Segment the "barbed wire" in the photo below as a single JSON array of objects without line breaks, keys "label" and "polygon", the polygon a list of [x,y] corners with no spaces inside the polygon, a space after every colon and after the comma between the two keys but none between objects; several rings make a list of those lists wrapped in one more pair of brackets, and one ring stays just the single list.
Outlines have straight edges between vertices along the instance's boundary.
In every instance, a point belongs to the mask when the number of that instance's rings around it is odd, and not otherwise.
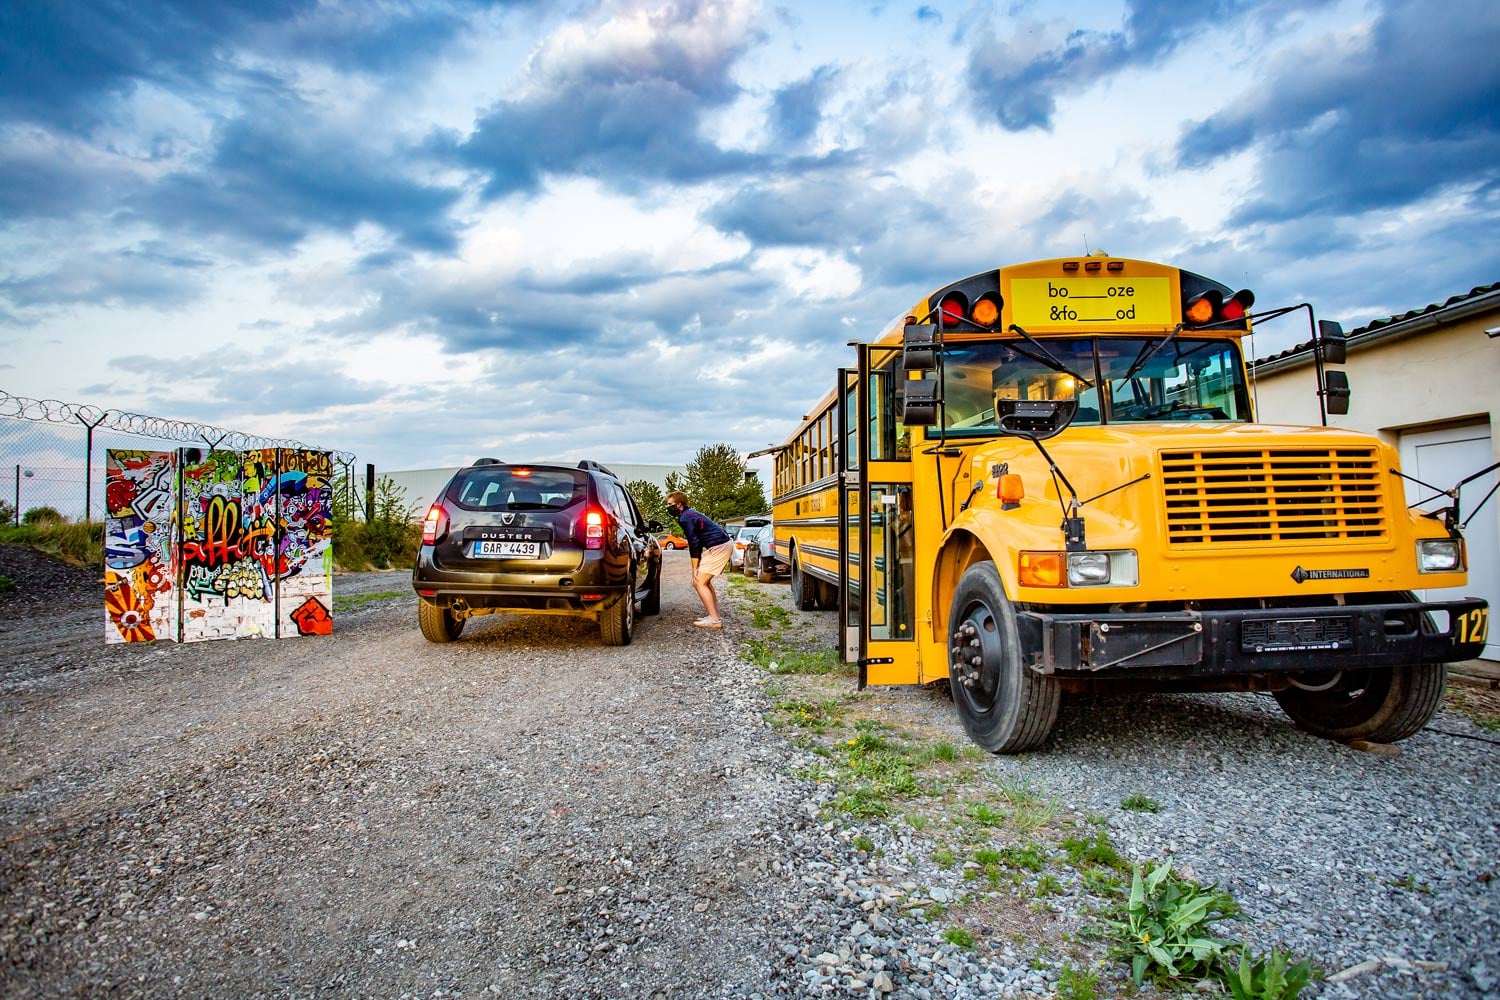
[{"label": "barbed wire", "polygon": [[[72,404],[54,400],[38,400],[11,394],[0,389],[0,416],[65,424],[79,423],[91,429],[100,427],[134,435],[183,442],[202,442],[210,447],[237,450],[274,447],[316,451],[328,450],[307,445],[294,439],[264,437],[204,423],[145,415],[116,409],[102,409],[90,404]],[[350,452],[330,451],[333,461],[346,467],[355,463],[356,455]]]}]

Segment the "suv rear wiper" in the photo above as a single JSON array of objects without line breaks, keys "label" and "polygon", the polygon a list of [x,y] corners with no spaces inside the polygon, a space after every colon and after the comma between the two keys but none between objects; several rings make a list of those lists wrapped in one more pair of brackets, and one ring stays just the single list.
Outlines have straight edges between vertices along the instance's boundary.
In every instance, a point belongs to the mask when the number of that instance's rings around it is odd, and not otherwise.
[{"label": "suv rear wiper", "polygon": [[1018,353],[1045,366],[1056,372],[1068,375],[1089,388],[1093,388],[1095,383],[1069,368],[1054,356],[1043,344],[1017,325],[1011,324],[1008,329],[1017,333],[1040,352],[1042,356],[1038,356],[1029,352],[1018,350],[1012,347]]}]

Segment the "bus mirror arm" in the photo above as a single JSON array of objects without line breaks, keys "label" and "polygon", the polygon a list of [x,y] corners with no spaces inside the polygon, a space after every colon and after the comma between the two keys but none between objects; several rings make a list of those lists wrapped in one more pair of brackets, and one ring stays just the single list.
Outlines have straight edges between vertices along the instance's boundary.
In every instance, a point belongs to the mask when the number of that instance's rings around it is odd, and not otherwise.
[{"label": "bus mirror arm", "polygon": [[1427,483],[1393,468],[1387,471],[1399,477],[1434,491],[1432,495],[1408,505],[1409,508],[1424,504],[1440,496],[1448,497],[1453,501],[1450,506],[1432,511],[1423,511],[1421,515],[1435,519],[1442,518],[1445,529],[1451,537],[1458,539],[1472,520],[1500,488],[1500,483],[1490,489],[1478,503],[1467,519],[1462,517],[1460,506],[1460,492],[1462,487],[1500,468],[1500,461],[1458,481],[1453,488],[1445,490]]}]

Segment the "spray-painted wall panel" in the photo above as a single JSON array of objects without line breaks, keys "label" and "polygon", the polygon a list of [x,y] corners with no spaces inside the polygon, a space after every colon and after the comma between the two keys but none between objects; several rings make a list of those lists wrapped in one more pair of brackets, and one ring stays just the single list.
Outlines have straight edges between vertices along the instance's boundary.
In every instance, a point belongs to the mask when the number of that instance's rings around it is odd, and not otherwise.
[{"label": "spray-painted wall panel", "polygon": [[[192,642],[212,639],[330,634],[332,630],[331,457],[328,453],[283,449],[265,449],[243,452],[185,450],[174,453],[108,452],[108,495],[120,508],[111,507],[109,573],[115,574],[105,599],[114,642],[165,639]],[[161,619],[145,623],[135,574],[148,586]],[[148,541],[157,558],[145,558],[135,549]],[[136,508],[148,499],[155,522]],[[137,575],[131,567],[146,565]]]},{"label": "spray-painted wall panel", "polygon": [[280,448],[278,455],[279,474],[276,481],[277,521],[275,572],[278,584],[278,637],[332,633],[332,579],[333,557],[331,533],[332,503],[332,461],[330,453]]},{"label": "spray-painted wall panel", "polygon": [[238,452],[215,451],[195,461],[190,456],[182,465],[181,487],[182,642],[240,638],[275,638],[275,583],[266,570],[274,544],[274,509],[261,509],[253,492],[247,491],[243,473],[246,463]]},{"label": "spray-painted wall panel", "polygon": [[110,449],[106,456],[105,583],[106,643],[138,642],[176,638],[179,618],[176,584],[179,574],[174,536],[177,469],[177,453]]}]

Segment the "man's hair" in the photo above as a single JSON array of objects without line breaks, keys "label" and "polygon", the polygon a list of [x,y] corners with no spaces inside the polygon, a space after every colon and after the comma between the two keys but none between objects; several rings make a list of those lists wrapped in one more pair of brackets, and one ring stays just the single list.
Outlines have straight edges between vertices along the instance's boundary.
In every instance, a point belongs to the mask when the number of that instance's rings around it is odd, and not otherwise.
[{"label": "man's hair", "polygon": [[680,504],[685,507],[690,506],[689,500],[686,494],[680,491],[671,491],[665,497],[665,502],[669,504]]}]

